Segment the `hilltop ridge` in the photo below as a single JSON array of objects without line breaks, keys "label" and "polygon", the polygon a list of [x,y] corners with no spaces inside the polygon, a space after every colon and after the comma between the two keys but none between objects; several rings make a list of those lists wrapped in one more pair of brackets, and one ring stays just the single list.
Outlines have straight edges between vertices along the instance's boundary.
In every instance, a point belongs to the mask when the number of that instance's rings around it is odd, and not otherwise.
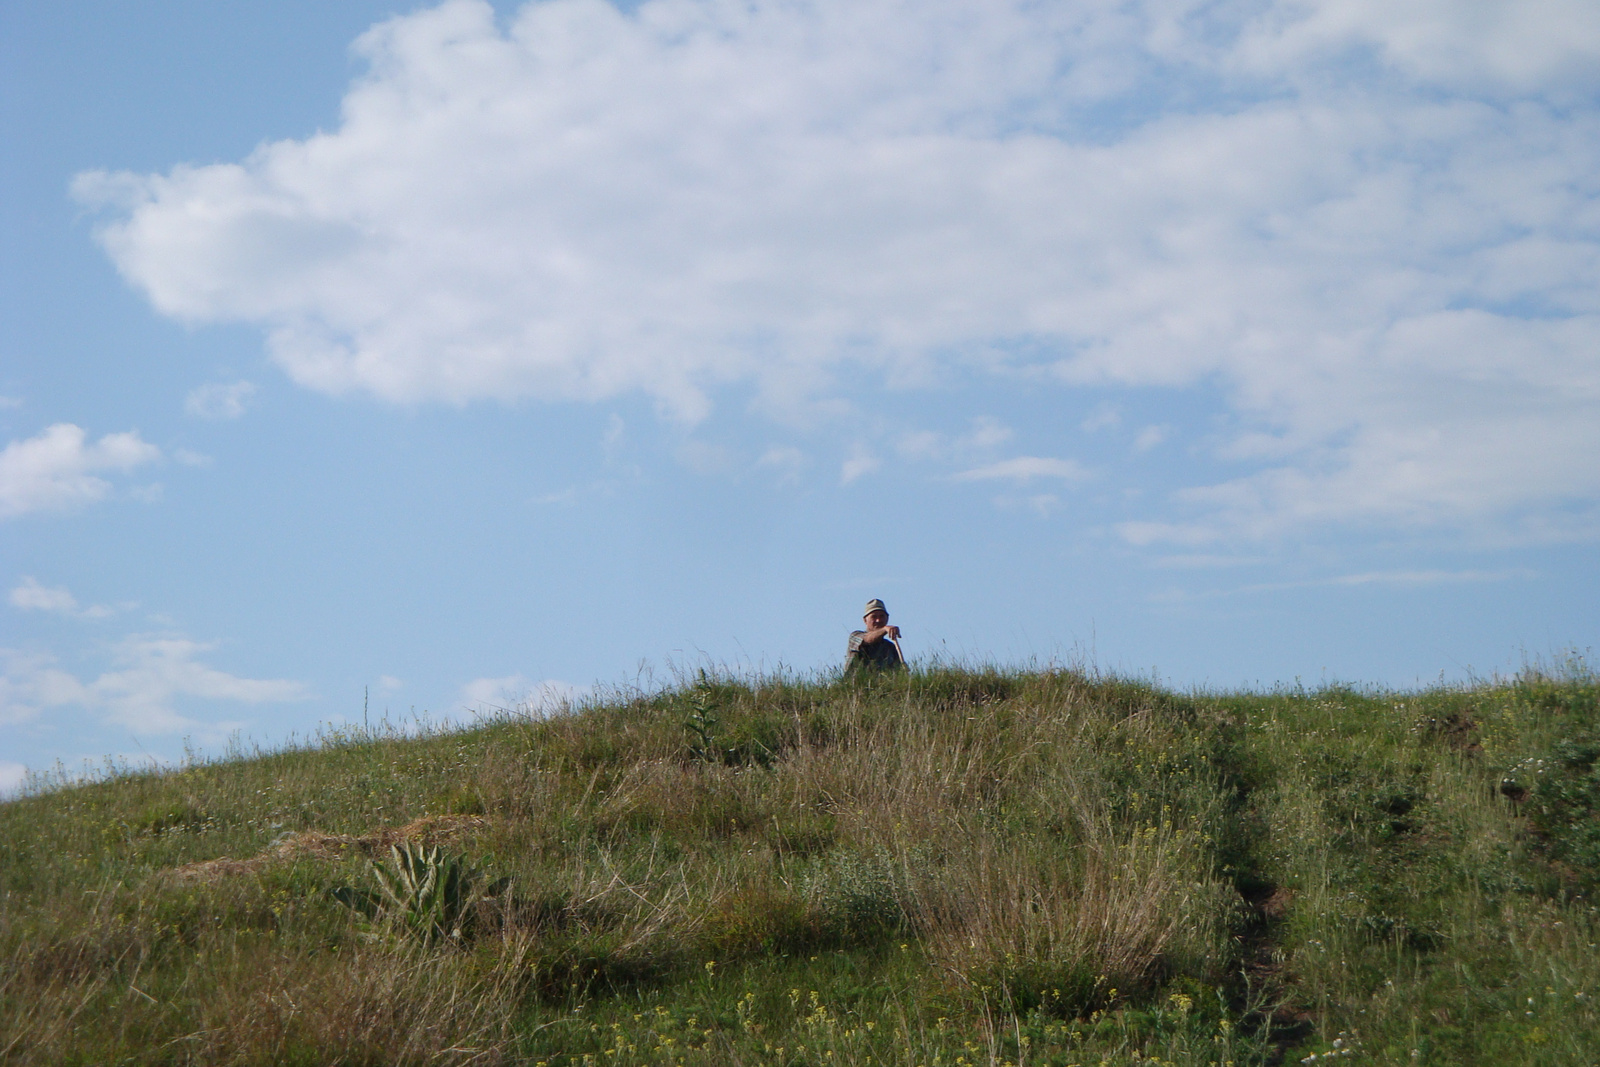
[{"label": "hilltop ridge", "polygon": [[303,748],[61,788],[0,805],[0,1060],[43,1063],[943,1064],[1260,1064],[1358,1055],[1378,1063],[1576,1063],[1600,1056],[1594,887],[1600,880],[1600,682],[1580,664],[1502,681],[1408,692],[1329,688],[1191,695],[1086,672],[937,668],[854,681],[701,676],[669,693],[620,695],[547,720],[514,717],[418,738],[354,730]]}]

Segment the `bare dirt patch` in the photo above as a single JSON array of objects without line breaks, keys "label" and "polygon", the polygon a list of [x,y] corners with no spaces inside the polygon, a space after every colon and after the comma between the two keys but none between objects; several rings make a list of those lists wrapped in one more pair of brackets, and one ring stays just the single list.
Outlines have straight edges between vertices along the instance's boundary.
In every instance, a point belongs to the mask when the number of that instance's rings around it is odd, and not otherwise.
[{"label": "bare dirt patch", "polygon": [[164,872],[165,877],[180,882],[208,882],[258,872],[274,864],[304,859],[338,860],[355,853],[371,857],[401,843],[412,842],[427,845],[449,845],[480,831],[489,824],[487,818],[480,815],[440,815],[420,817],[400,827],[385,827],[360,835],[331,834],[313,830],[289,834],[253,857],[244,859],[220,858],[187,864]]}]

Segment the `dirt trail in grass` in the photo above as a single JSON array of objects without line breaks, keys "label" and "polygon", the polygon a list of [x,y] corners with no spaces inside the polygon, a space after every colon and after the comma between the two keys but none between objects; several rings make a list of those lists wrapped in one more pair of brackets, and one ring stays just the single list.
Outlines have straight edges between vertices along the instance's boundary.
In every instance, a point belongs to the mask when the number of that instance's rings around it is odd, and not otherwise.
[{"label": "dirt trail in grass", "polygon": [[1249,1011],[1250,993],[1265,993],[1268,998],[1253,1021],[1266,1031],[1269,1049],[1268,1065],[1281,1064],[1287,1052],[1305,1040],[1315,1029],[1313,1017],[1295,1003],[1292,977],[1284,969],[1281,933],[1295,896],[1291,889],[1266,882],[1253,882],[1240,889],[1248,909],[1248,919],[1241,932],[1243,977],[1247,985],[1240,1000],[1240,1007]]}]

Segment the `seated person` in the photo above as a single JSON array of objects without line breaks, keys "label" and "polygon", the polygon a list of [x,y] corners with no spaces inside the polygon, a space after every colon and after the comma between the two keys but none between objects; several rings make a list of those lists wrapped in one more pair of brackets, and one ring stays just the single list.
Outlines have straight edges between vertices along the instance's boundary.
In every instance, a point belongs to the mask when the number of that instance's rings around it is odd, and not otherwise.
[{"label": "seated person", "polygon": [[888,623],[889,615],[883,601],[879,599],[872,599],[867,604],[863,619],[866,629],[854,631],[848,636],[846,674],[853,674],[863,669],[901,669],[906,666],[898,645],[900,629]]}]

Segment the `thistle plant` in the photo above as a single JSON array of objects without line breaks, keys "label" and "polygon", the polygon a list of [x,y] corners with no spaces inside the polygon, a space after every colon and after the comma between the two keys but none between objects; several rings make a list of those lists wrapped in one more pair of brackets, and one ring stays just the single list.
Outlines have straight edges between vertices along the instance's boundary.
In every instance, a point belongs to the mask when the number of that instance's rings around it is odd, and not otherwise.
[{"label": "thistle plant", "polygon": [[696,687],[689,699],[690,713],[683,726],[692,735],[689,746],[692,756],[701,761],[713,761],[719,754],[718,739],[721,723],[715,712],[715,701],[706,687],[702,675],[702,683]]},{"label": "thistle plant", "polygon": [[383,922],[406,929],[427,944],[442,938],[458,943],[470,934],[477,902],[502,892],[510,880],[505,877],[485,885],[482,874],[467,863],[464,857],[447,855],[437,846],[427,848],[408,842],[391,847],[392,872],[375,863],[371,867],[379,891],[353,887],[338,887],[332,891],[333,896],[374,923]]}]

